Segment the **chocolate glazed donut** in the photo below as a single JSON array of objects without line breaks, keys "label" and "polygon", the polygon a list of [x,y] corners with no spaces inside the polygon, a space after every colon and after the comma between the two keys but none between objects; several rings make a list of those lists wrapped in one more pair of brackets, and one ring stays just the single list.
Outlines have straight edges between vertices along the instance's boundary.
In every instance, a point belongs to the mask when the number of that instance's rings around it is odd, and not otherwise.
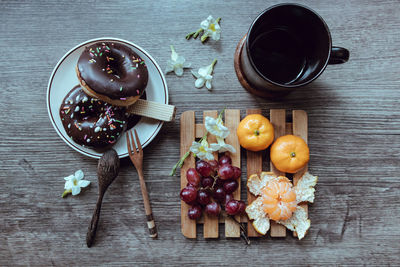
[{"label": "chocolate glazed donut", "polygon": [[80,57],[77,64],[76,71],[81,85],[84,91],[89,95],[114,105],[121,106],[128,106],[137,101],[143,93],[148,83],[148,71],[145,62],[132,49],[125,45],[119,43],[103,42],[99,42],[85,48]]},{"label": "chocolate glazed donut", "polygon": [[60,115],[65,131],[72,140],[81,145],[99,149],[107,147],[115,143],[119,138],[124,130],[126,129],[127,121],[126,109],[122,107],[116,107],[100,100],[89,96],[82,90],[81,86],[78,85],[71,90],[64,99],[60,107]]}]

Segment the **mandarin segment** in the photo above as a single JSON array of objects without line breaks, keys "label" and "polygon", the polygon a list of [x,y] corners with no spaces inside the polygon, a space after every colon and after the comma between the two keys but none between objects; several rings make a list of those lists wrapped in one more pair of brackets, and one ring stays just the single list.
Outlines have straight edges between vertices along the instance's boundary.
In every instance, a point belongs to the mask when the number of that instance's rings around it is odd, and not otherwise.
[{"label": "mandarin segment", "polygon": [[296,208],[297,204],[296,199],[296,194],[293,189],[292,184],[286,177],[279,177],[279,181],[271,181],[263,188],[262,193],[263,209],[265,213],[267,213],[269,218],[276,221],[281,220],[285,220],[291,217],[293,212]]}]

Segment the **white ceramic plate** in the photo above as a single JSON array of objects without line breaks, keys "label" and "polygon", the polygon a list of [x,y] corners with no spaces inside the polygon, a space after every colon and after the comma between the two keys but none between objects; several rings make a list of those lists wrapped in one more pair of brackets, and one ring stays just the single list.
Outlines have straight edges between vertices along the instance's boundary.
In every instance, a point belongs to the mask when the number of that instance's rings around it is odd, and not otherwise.
[{"label": "white ceramic plate", "polygon": [[[168,90],[165,78],[161,69],[152,57],[142,48],[128,41],[120,39],[104,37],[105,38],[92,39],[78,45],[66,53],[60,60],[52,72],[49,82],[47,92],[47,107],[50,119],[56,131],[65,143],[77,151],[92,158],[100,158],[102,153],[90,148],[84,147],[74,142],[65,132],[59,113],[60,106],[64,98],[71,89],[79,83],[75,70],[75,67],[84,47],[90,45],[95,42],[104,41],[124,44],[132,48],[141,58],[145,60],[149,74],[149,80],[146,89],[146,96],[148,100],[168,104]],[[143,148],[147,146],[154,138],[162,127],[163,122],[156,120],[142,117],[138,123],[130,130],[136,129]],[[123,135],[113,147],[117,152],[120,158],[128,156],[126,139]]]}]

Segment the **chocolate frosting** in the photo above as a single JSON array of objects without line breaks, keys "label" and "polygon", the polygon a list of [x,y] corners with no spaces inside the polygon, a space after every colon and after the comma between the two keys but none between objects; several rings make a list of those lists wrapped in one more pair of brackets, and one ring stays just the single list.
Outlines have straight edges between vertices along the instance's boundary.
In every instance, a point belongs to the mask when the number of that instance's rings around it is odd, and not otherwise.
[{"label": "chocolate frosting", "polygon": [[126,129],[127,121],[127,116],[125,108],[113,106],[109,104],[87,95],[82,89],[80,85],[78,85],[71,90],[64,99],[60,107],[60,116],[65,130],[69,137],[77,143],[81,145],[96,148],[103,148],[113,144],[118,140],[122,133]]},{"label": "chocolate frosting", "polygon": [[119,43],[103,42],[99,42],[85,48],[80,57],[77,64],[81,79],[94,91],[102,95],[105,95],[112,99],[122,99],[143,94],[148,82],[148,71],[145,62],[132,49],[125,45]]}]

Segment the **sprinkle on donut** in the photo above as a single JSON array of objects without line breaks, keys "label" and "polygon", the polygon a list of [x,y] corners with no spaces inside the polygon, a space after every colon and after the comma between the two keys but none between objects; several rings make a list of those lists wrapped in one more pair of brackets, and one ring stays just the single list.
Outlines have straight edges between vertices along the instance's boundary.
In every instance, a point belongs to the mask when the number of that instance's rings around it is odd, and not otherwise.
[{"label": "sprinkle on donut", "polygon": [[72,140],[81,145],[96,148],[103,148],[113,144],[118,140],[122,133],[126,128],[128,118],[126,112],[125,108],[113,106],[96,98],[91,97],[86,94],[79,85],[71,90],[64,99],[60,107],[60,114],[64,128],[67,134]]},{"label": "sprinkle on donut", "polygon": [[85,48],[78,61],[76,70],[80,83],[87,94],[112,104],[121,106],[125,106],[125,102],[129,102],[126,105],[132,104],[143,94],[148,82],[148,71],[144,60],[128,46],[121,43],[101,42],[97,42]]}]

